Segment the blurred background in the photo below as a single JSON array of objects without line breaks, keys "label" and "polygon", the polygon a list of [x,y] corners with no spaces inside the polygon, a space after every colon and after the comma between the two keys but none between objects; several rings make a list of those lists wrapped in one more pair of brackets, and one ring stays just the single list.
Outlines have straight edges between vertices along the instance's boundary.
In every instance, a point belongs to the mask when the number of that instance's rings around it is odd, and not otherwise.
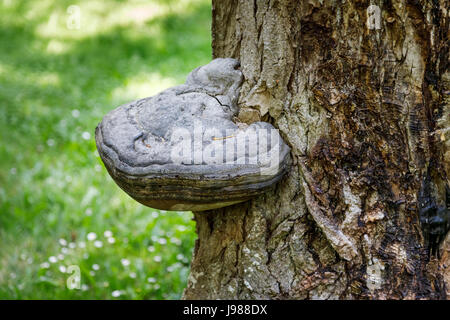
[{"label": "blurred background", "polygon": [[[183,83],[188,73],[197,66],[208,63],[211,59],[210,32],[211,8],[208,0],[70,0],[41,0],[37,1],[0,0],[0,299],[179,299],[186,284],[195,237],[192,213],[159,211],[138,204],[117,187],[107,173],[96,151],[93,131],[105,113],[123,103],[152,95],[168,87]],[[79,271],[79,284],[73,277]]]}]

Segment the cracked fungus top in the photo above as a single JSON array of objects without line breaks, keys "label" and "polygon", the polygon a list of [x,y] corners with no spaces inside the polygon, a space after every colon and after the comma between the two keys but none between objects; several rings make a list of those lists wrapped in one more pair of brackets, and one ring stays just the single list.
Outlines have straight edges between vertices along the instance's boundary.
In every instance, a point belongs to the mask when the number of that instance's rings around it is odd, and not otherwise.
[{"label": "cracked fungus top", "polygon": [[96,142],[99,153],[109,173],[119,186],[137,201],[154,208],[169,210],[186,210],[201,211],[222,207],[247,200],[263,192],[279,180],[287,169],[289,158],[289,148],[281,138],[277,130],[269,123],[259,122],[248,125],[231,121],[238,111],[237,102],[243,78],[238,61],[230,58],[220,58],[194,70],[189,74],[186,83],[166,90],[154,96],[135,101],[121,106],[108,113],[96,128]]}]

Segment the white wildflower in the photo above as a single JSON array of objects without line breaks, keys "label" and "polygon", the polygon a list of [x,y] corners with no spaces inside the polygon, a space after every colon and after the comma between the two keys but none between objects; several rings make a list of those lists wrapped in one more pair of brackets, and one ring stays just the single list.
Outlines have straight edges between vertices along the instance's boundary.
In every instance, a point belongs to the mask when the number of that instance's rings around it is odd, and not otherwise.
[{"label": "white wildflower", "polygon": [[72,115],[74,118],[78,118],[80,114],[80,111],[76,109],[72,110]]},{"label": "white wildflower", "polygon": [[47,145],[51,147],[55,145],[55,141],[52,139],[48,139],[47,141]]},{"label": "white wildflower", "polygon": [[97,241],[94,242],[94,246],[98,248],[101,248],[103,245],[102,241],[97,240]]},{"label": "white wildflower", "polygon": [[87,234],[87,239],[90,241],[92,241],[96,239],[97,237],[96,233],[92,232],[91,232]]},{"label": "white wildflower", "polygon": [[91,134],[88,132],[86,131],[82,133],[82,138],[85,140],[89,140],[91,138]]},{"label": "white wildflower", "polygon": [[104,232],[104,236],[107,238],[109,238],[113,236],[113,235],[112,231],[108,230],[107,230]]},{"label": "white wildflower", "polygon": [[115,290],[112,292],[112,296],[114,297],[118,297],[121,296],[122,292],[119,290]]},{"label": "white wildflower", "polygon": [[182,254],[177,254],[176,259],[179,260],[183,260],[184,259],[184,255]]},{"label": "white wildflower", "polygon": [[130,265],[130,261],[127,259],[121,259],[121,264],[126,267]]}]

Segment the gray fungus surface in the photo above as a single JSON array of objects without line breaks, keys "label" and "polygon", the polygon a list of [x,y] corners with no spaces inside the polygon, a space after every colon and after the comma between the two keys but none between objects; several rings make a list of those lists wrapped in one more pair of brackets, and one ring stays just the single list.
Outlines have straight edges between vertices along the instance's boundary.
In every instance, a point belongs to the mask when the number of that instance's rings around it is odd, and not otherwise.
[{"label": "gray fungus surface", "polygon": [[239,110],[237,103],[243,78],[238,61],[230,58],[218,58],[204,66],[196,68],[189,74],[185,83],[165,90],[155,96],[142,99],[120,106],[107,114],[96,128],[96,142],[99,153],[109,173],[118,185],[133,198],[143,204],[157,209],[202,211],[230,205],[247,200],[262,193],[279,181],[288,168],[290,150],[272,125],[265,122],[256,122],[249,125],[232,122]]}]

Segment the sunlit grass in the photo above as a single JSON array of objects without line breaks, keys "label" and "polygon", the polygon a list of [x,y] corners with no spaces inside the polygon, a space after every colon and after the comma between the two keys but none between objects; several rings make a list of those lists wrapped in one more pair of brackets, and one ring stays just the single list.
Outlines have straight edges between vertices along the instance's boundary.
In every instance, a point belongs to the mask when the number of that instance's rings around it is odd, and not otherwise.
[{"label": "sunlit grass", "polygon": [[124,83],[123,87],[119,87],[115,89],[112,93],[112,99],[123,99],[123,97],[129,97],[133,99],[147,97],[147,96],[156,94],[161,91],[176,84],[176,79],[167,77],[163,77],[158,73],[147,73],[141,72],[130,78]]},{"label": "sunlit grass", "polygon": [[[0,252],[0,298],[49,299],[148,299],[179,298],[185,285],[195,235],[190,213],[162,212],[144,207],[131,199],[114,184],[101,163],[95,148],[94,129],[105,113],[122,103],[153,94],[167,87],[183,82],[189,70],[210,60],[210,5],[208,1],[49,1],[5,1],[0,1],[0,122]],[[81,29],[67,29],[67,7],[77,4],[81,9]],[[81,270],[81,289],[69,290],[66,285],[69,265],[78,265]],[[87,235],[95,233],[97,239],[89,240]]]}]

